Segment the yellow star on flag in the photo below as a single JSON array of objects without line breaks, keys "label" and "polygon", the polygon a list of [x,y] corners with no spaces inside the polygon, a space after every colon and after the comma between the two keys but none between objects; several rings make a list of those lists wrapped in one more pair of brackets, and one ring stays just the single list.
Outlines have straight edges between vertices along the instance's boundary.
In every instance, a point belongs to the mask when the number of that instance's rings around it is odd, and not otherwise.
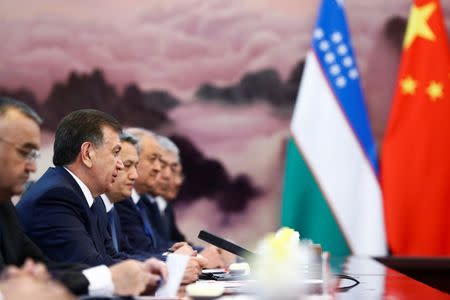
[{"label": "yellow star on flag", "polygon": [[430,97],[432,101],[437,101],[438,99],[443,97],[443,84],[435,81],[431,81],[426,90],[427,93]]},{"label": "yellow star on flag", "polygon": [[436,9],[436,3],[431,2],[427,4],[420,7],[413,5],[406,32],[404,42],[404,48],[409,48],[416,37],[420,37],[427,40],[434,41],[436,38],[428,23],[427,23],[432,14]]},{"label": "yellow star on flag", "polygon": [[417,85],[417,81],[413,79],[409,74],[408,76],[401,80],[400,85],[401,85],[402,93],[405,94],[414,95],[416,91]]}]

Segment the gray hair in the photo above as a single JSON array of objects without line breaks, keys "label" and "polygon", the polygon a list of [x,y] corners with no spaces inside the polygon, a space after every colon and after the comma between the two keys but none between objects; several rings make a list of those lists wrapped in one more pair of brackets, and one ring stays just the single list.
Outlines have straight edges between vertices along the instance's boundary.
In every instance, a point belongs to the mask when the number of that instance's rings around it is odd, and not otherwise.
[{"label": "gray hair", "polygon": [[125,129],[124,132],[125,133],[131,136],[136,140],[136,144],[134,144],[138,151],[139,152],[140,152],[142,147],[141,146],[142,140],[145,136],[150,137],[156,140],[157,140],[157,135],[151,131],[147,129],[138,127],[131,127]]},{"label": "gray hair", "polygon": [[17,110],[35,122],[39,125],[41,125],[43,121],[41,117],[29,106],[26,104],[22,102],[8,97],[0,96],[0,116],[3,116],[8,110],[12,108]]},{"label": "gray hair", "polygon": [[138,140],[135,136],[123,131],[120,135],[119,137],[121,142],[124,143],[129,143],[134,146],[139,155],[140,151],[140,149],[138,146]]},{"label": "gray hair", "polygon": [[164,150],[171,152],[176,155],[178,163],[179,161],[180,163],[180,153],[179,149],[175,143],[167,137],[165,136],[158,135],[157,138],[158,143],[159,143]]},{"label": "gray hair", "polygon": [[134,136],[133,135],[126,132],[122,132],[120,135],[120,141],[123,142],[127,142],[133,145],[136,145],[138,143],[138,139]]}]

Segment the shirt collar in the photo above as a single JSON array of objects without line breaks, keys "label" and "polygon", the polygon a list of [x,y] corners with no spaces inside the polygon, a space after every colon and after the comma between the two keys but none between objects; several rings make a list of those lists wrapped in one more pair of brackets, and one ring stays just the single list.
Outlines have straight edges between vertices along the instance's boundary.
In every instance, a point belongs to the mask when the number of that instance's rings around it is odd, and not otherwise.
[{"label": "shirt collar", "polygon": [[89,207],[90,207],[93,205],[94,201],[93,195],[92,194],[88,187],[73,173],[67,168],[65,167],[63,168],[72,176],[79,186],[86,200]]},{"label": "shirt collar", "polygon": [[148,193],[145,193],[144,195],[147,200],[151,203],[152,203],[152,204],[156,202],[155,197],[154,197]]},{"label": "shirt collar", "polygon": [[167,206],[167,202],[163,197],[159,196],[155,198],[155,200],[158,206],[159,210],[161,214],[164,213],[165,210]]},{"label": "shirt collar", "polygon": [[148,193],[145,193],[144,196],[146,200],[147,198],[147,201],[153,204],[156,203],[156,197],[154,197]]},{"label": "shirt collar", "polygon": [[131,197],[135,205],[136,204],[138,203],[140,199],[140,195],[138,194],[134,188],[133,187]]},{"label": "shirt collar", "polygon": [[111,202],[109,198],[106,194],[102,194],[101,196],[101,200],[102,199],[105,206],[107,212],[109,212],[113,209],[114,205],[115,204]]}]

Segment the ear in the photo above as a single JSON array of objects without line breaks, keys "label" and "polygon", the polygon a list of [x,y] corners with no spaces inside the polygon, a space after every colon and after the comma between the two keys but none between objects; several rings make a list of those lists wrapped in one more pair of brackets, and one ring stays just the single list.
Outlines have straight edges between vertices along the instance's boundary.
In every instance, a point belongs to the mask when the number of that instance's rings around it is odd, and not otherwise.
[{"label": "ear", "polygon": [[95,157],[95,148],[92,142],[85,142],[81,145],[81,149],[80,154],[82,163],[87,167],[90,168],[93,166],[93,160]]}]

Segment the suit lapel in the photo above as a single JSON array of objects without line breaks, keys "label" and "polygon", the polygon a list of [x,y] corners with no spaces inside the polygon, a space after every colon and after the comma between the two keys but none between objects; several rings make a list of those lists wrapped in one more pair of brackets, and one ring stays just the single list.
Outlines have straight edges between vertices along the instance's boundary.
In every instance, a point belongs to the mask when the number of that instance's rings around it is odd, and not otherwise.
[{"label": "suit lapel", "polygon": [[83,193],[80,186],[68,171],[62,167],[55,167],[55,172],[59,173],[63,177],[65,181],[79,196],[82,201],[82,206],[86,214],[86,221],[89,223],[86,229],[90,234],[94,243],[96,250],[103,255],[107,254],[106,253],[104,242],[100,230],[100,226],[98,217],[94,210],[99,210],[103,209],[98,204],[103,205],[102,201],[99,197],[98,202],[95,198],[93,205],[89,207],[87,200]]},{"label": "suit lapel", "polygon": [[79,185],[69,172],[63,167],[58,166],[54,168],[54,171],[62,177],[67,185],[69,187],[77,193],[80,197],[84,199],[85,207],[89,208],[87,201]]}]

